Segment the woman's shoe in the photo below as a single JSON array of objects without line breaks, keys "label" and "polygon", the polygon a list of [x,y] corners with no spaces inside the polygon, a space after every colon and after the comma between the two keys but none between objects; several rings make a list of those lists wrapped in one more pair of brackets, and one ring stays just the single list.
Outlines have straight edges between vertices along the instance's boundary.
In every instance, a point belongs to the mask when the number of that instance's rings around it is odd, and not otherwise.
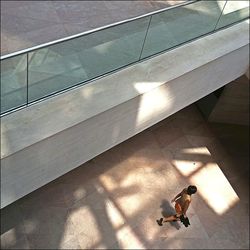
[{"label": "woman's shoe", "polygon": [[156,221],[160,227],[161,226],[163,225],[162,221],[163,223],[163,218],[160,218],[160,220],[156,220]]}]

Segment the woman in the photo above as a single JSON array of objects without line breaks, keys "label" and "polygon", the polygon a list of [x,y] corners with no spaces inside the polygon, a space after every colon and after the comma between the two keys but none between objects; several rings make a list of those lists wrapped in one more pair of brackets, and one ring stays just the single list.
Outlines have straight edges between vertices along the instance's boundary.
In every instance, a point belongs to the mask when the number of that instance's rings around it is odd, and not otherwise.
[{"label": "woman", "polygon": [[164,225],[161,223],[165,222],[168,222],[180,220],[181,215],[183,215],[185,219],[186,217],[187,219],[186,213],[191,202],[191,195],[196,193],[197,191],[197,187],[192,185],[191,185],[184,189],[183,188],[182,192],[177,195],[176,196],[171,202],[175,202],[175,208],[176,214],[165,218],[160,218],[160,220],[157,220],[157,222],[160,226]]}]

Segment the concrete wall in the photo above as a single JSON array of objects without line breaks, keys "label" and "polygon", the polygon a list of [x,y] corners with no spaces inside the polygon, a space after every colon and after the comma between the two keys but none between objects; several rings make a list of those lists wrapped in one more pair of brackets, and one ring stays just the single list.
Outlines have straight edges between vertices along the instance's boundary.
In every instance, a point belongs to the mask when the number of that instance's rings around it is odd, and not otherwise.
[{"label": "concrete wall", "polygon": [[3,118],[1,122],[1,208],[9,204],[60,176],[123,141],[147,128],[244,74],[249,66],[248,25],[242,24],[196,41],[129,68],[88,85],[17,112]]},{"label": "concrete wall", "polygon": [[244,75],[230,83],[225,87],[221,95],[211,113],[209,116],[208,120],[211,122],[227,123],[234,124],[245,125],[249,125],[249,82],[248,78]]}]

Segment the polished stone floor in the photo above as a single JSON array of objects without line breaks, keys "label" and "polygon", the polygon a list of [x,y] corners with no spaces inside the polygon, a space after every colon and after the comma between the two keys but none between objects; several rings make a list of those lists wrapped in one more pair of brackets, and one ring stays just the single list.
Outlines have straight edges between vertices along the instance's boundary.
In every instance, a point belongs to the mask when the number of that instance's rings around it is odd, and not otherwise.
[{"label": "polished stone floor", "polygon": [[[104,153],[54,181],[1,210],[1,248],[6,249],[12,248],[25,249],[94,249],[100,248],[111,249],[241,249],[249,249],[249,127],[219,124],[209,124],[203,118],[195,105],[191,105],[150,128]],[[165,224],[160,228],[155,220],[163,215],[170,215],[173,211],[173,206],[170,202],[175,195],[190,183],[198,186],[198,193],[194,195],[188,214],[191,226],[186,228],[178,222]]]},{"label": "polished stone floor", "polygon": [[1,0],[1,55],[5,55],[17,51],[62,38],[89,30],[127,19],[183,2],[186,0],[140,1],[50,1],[17,1]]}]

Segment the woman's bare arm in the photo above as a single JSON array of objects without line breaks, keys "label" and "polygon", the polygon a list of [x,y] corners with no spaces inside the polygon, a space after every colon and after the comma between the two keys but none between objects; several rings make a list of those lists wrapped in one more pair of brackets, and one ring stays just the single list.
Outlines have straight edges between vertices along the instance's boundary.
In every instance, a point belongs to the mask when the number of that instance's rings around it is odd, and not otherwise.
[{"label": "woman's bare arm", "polygon": [[185,193],[185,189],[183,189],[182,192],[181,192],[174,197],[171,201],[171,202],[175,202],[177,198],[181,197],[181,196],[183,193],[184,191]]}]

